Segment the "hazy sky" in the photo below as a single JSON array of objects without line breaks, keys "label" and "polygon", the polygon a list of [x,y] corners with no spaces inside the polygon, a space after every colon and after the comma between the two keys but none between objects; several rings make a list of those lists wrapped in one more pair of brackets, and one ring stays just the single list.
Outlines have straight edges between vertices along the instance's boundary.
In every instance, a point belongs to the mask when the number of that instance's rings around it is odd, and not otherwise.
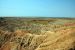
[{"label": "hazy sky", "polygon": [[38,16],[51,17],[75,17],[75,0],[0,0],[0,16]]}]

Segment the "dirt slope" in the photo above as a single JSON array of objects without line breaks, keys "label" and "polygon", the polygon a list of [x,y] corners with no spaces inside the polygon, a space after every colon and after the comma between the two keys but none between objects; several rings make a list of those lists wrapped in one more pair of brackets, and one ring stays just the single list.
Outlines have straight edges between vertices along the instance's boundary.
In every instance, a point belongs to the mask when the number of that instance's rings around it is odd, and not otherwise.
[{"label": "dirt slope", "polygon": [[[62,30],[55,32],[57,33],[49,31],[48,31],[43,34],[38,35],[34,34],[26,33],[28,32],[24,32],[22,31],[21,33],[21,30],[16,30],[18,31],[14,32],[16,35],[15,37],[11,38],[11,40],[10,40],[3,45],[0,49],[1,50],[70,50],[70,49],[74,50],[75,48],[75,29],[65,29],[67,30]],[[18,34],[16,34],[16,33],[17,33]],[[23,33],[24,33],[24,34],[23,35]]]}]

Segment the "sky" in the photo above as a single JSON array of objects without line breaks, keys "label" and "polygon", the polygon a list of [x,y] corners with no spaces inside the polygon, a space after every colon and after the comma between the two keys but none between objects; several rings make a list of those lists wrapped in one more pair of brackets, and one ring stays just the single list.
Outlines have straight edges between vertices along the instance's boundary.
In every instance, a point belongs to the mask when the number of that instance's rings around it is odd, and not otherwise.
[{"label": "sky", "polygon": [[0,16],[26,16],[30,17],[34,16],[37,17],[75,17],[75,0],[0,0]]}]

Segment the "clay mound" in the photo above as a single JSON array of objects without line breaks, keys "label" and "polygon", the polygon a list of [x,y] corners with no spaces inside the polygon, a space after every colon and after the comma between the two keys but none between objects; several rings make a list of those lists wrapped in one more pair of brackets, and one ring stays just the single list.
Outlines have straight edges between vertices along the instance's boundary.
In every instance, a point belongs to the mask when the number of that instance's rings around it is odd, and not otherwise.
[{"label": "clay mound", "polygon": [[3,45],[2,46],[0,49],[1,50],[75,50],[75,29],[67,29],[65,30],[60,30],[56,32],[48,31],[45,32],[45,33],[38,35],[35,33],[36,34],[32,34],[28,32],[21,30],[17,30],[14,32],[15,36],[14,36],[7,42]]},{"label": "clay mound", "polygon": [[[74,50],[75,48],[75,30],[73,31],[69,30],[71,31],[67,32],[66,31],[68,30],[65,30],[65,32],[67,33],[62,34],[62,33],[56,33],[59,35],[60,34],[60,36],[55,36],[57,37],[53,36],[55,37],[50,37],[50,36],[46,38],[45,42],[39,45],[37,49],[35,50],[67,50],[71,49]],[[53,40],[52,41],[52,39],[53,39]]]}]

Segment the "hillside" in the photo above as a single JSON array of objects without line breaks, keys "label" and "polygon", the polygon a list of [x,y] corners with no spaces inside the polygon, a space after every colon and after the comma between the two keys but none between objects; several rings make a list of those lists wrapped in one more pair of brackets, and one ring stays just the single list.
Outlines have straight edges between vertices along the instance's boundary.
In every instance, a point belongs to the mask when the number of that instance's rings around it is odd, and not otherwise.
[{"label": "hillside", "polygon": [[11,17],[13,18],[0,18],[0,50],[75,50],[75,19],[73,18],[74,19],[70,18],[15,18]]}]

